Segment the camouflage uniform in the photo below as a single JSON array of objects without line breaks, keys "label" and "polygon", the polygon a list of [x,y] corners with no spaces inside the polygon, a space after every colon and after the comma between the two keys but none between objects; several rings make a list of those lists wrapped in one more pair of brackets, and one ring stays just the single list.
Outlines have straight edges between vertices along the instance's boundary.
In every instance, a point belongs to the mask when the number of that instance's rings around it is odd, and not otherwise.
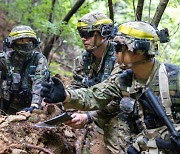
[{"label": "camouflage uniform", "polygon": [[[74,89],[83,88],[87,88],[91,86],[101,82],[110,76],[111,73],[115,66],[114,65],[116,62],[116,58],[114,54],[114,47],[112,43],[109,43],[108,47],[107,48],[106,54],[103,56],[101,61],[104,61],[98,65],[96,63],[96,59],[93,55],[92,53],[86,52],[88,51],[83,52],[82,56],[76,58],[74,63],[73,78],[70,88],[76,88]],[[85,83],[88,82],[89,81],[89,83]],[[87,79],[88,81],[86,81]]]},{"label": "camouflage uniform", "polygon": [[[82,110],[94,110],[101,109],[105,108],[108,103],[112,100],[119,99],[120,110],[119,115],[124,122],[125,127],[127,128],[127,132],[124,136],[124,140],[128,143],[133,143],[134,141],[134,146],[139,150],[147,152],[151,150],[151,148],[157,149],[157,147],[153,145],[155,147],[149,147],[150,141],[154,141],[156,136],[162,136],[163,133],[167,134],[164,130],[163,124],[160,118],[155,115],[153,111],[143,104],[147,104],[145,99],[141,98],[140,97],[143,91],[146,86],[150,87],[160,101],[161,99],[159,86],[160,82],[159,75],[160,63],[153,57],[154,65],[152,71],[149,77],[148,81],[140,80],[135,79],[133,72],[129,69],[120,74],[116,74],[104,81],[92,87],[87,89],[83,88],[75,90],[68,90],[71,97],[71,100],[65,103],[65,108],[72,108]],[[172,117],[175,123],[179,121],[179,115],[180,109],[178,103],[180,100],[180,71],[179,73],[180,67],[170,64],[165,64],[165,68],[167,72],[167,76],[169,83],[169,91],[172,104],[170,109],[172,113]],[[144,37],[144,33],[149,40],[151,40],[151,36],[153,36],[153,40],[149,45],[148,55],[154,55],[157,53],[156,42],[156,38],[157,34],[150,35],[153,33],[152,28],[148,28],[147,24],[142,23],[138,24],[135,21],[135,25],[139,26],[143,25],[146,30],[147,25],[148,32],[142,33]],[[120,105],[126,100],[129,95],[132,99],[132,103],[134,100],[134,105],[130,108],[133,109],[133,112],[128,112]],[[124,34],[121,34],[122,38],[116,38],[123,44],[127,44],[128,49],[133,52],[131,38],[126,39]],[[138,142],[140,137],[142,140],[142,135],[149,139],[145,149],[142,149],[141,144],[146,144],[146,142]],[[125,34],[130,28],[132,32],[134,30],[132,25],[128,23],[119,28],[125,27]],[[135,27],[135,34],[139,35],[139,27]],[[115,132],[117,136],[121,136],[120,132]],[[154,134],[150,137],[146,132],[150,132],[150,134]],[[146,49],[147,45],[142,47]],[[165,150],[159,149],[160,152]],[[145,33],[150,34],[149,36]],[[139,134],[138,137],[135,135]],[[140,134],[138,133],[143,132]],[[126,147],[123,148],[126,149]]]},{"label": "camouflage uniform", "polygon": [[[49,74],[48,69],[48,65],[47,60],[44,55],[40,52],[33,50],[34,47],[37,47],[36,43],[38,43],[37,38],[33,30],[28,26],[16,26],[9,35],[8,40],[5,40],[6,46],[16,50],[10,51],[4,51],[0,56],[0,64],[1,70],[1,74],[3,74],[1,82],[2,81],[1,108],[9,113],[13,113],[22,110],[23,108],[31,106],[32,104],[36,104],[40,109],[41,107],[42,98],[40,96],[41,83],[47,79]],[[21,54],[15,46],[14,41],[23,38],[32,38],[34,46],[31,51],[27,51],[27,53]]]},{"label": "camouflage uniform", "polygon": [[[87,89],[68,90],[68,91],[71,95],[71,101],[67,103],[65,103],[66,108],[73,108],[83,110],[95,110],[104,108],[107,104],[109,102],[114,99],[118,99],[124,97],[130,96],[135,99],[139,96],[133,96],[133,94],[135,95],[136,93],[135,87],[141,85],[142,87],[147,83],[143,83],[143,81],[138,81],[138,82],[134,79],[133,78],[133,73],[131,72],[125,71],[124,73],[119,75],[115,75],[110,78],[102,83],[96,85],[91,88]],[[180,87],[179,82],[180,78],[179,67],[173,65],[167,64],[166,67],[168,73],[169,85],[170,93],[172,100],[172,105],[178,110],[174,112],[178,115],[179,109],[175,107],[178,103],[180,100],[180,93],[179,89]],[[149,84],[149,86],[159,97],[159,90],[158,86],[159,82],[158,75],[159,62],[157,60],[156,63],[153,69],[153,71],[151,75],[152,77]],[[135,91],[131,94],[126,90],[130,88]],[[137,104],[140,105],[142,104]]]},{"label": "camouflage uniform", "polygon": [[[88,51],[84,51],[81,56],[75,59],[74,63],[73,78],[71,85],[67,88],[70,89],[87,88],[92,86],[103,81],[109,77],[109,76],[122,71],[118,66],[116,59],[114,48],[114,43],[113,43],[109,41],[108,44],[107,48],[104,55],[102,57],[101,61],[98,65],[96,61],[96,59],[93,55],[93,53]],[[119,112],[115,112],[115,110],[119,110],[119,104],[116,102],[112,101],[110,104],[106,109],[88,112],[93,117],[94,121],[98,126],[104,130],[104,140],[107,148],[113,153],[118,153],[121,148],[124,147],[124,138],[122,141],[122,138],[118,136],[112,136],[110,132],[111,132],[120,128],[123,124],[121,120],[115,116]],[[101,25],[107,25],[112,24],[111,20],[103,14],[94,12],[96,13],[91,13],[87,14],[80,19],[78,23],[78,29],[79,31],[83,29],[85,31],[95,30],[101,32]],[[87,27],[94,24],[95,22],[95,26],[89,27]],[[117,125],[116,129],[115,127],[115,122]],[[113,106],[113,112],[111,111]],[[104,20],[107,19],[107,21]],[[88,23],[88,25],[85,24]],[[99,26],[98,24],[99,21]]]}]

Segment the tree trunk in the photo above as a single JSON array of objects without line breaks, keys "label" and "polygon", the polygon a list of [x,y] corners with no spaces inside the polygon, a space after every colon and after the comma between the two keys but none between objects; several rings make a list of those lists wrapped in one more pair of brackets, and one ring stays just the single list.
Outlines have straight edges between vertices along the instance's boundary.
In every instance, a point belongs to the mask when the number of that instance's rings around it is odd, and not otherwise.
[{"label": "tree trunk", "polygon": [[144,4],[144,0],[138,0],[138,2],[136,12],[136,21],[141,21],[142,17],[143,8]]},{"label": "tree trunk", "polygon": [[76,12],[81,6],[84,2],[86,0],[78,0],[74,5],[70,11],[68,13],[63,20],[64,21],[68,23],[68,22],[74,13],[76,13]]},{"label": "tree trunk", "polygon": [[[50,36],[52,37],[46,41],[43,51],[43,53],[46,57],[48,60],[48,57],[55,41],[58,40],[59,36],[55,35],[52,35],[54,36]],[[72,16],[81,6],[84,2],[86,0],[78,0],[74,5],[72,8],[67,14],[64,18],[63,20],[65,23],[69,23],[68,22]],[[53,2],[52,3],[53,5]]]},{"label": "tree trunk", "polygon": [[157,28],[160,21],[166,7],[169,1],[170,0],[161,0],[157,8],[154,16],[151,23],[154,24]]},{"label": "tree trunk", "polygon": [[110,18],[114,23],[114,16],[113,9],[112,0],[108,0],[109,14]]},{"label": "tree trunk", "polygon": [[[53,46],[54,40],[56,40],[56,38],[52,37],[50,39],[46,39],[44,44],[45,44],[43,51],[43,55],[44,54],[46,58],[48,58],[50,51],[51,50]],[[57,0],[52,0],[51,11],[49,15],[49,20],[48,21],[52,23],[53,23],[53,13],[56,1]],[[49,29],[48,28],[47,33],[49,33]]]},{"label": "tree trunk", "polygon": [[51,22],[53,22],[52,16],[53,18],[53,13],[56,1],[57,0],[52,0],[51,12],[50,13],[49,18],[49,22],[53,23]]}]

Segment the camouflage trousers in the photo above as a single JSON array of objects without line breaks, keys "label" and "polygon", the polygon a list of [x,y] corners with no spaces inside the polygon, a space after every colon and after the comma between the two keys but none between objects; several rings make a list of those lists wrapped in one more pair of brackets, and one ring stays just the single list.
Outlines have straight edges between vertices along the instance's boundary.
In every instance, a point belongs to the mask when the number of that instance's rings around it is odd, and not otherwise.
[{"label": "camouflage trousers", "polygon": [[[159,137],[160,137],[166,141],[170,141],[170,137],[166,127],[165,126],[155,129],[146,130],[138,135],[137,136],[135,142],[133,143],[133,147],[135,147],[140,153],[145,154],[172,154],[175,153],[167,149],[158,148],[156,142],[156,138]],[[178,132],[180,131],[180,124],[175,125],[175,127]]]},{"label": "camouflage trousers", "polygon": [[103,128],[104,132],[104,141],[108,150],[113,154],[124,154],[128,147],[130,142],[130,131],[128,125],[117,116],[107,122]]}]

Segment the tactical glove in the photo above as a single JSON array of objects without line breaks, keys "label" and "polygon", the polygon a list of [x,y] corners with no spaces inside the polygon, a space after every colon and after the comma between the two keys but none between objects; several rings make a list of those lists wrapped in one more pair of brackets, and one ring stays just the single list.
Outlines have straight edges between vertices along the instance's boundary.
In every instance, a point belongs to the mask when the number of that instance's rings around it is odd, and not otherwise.
[{"label": "tactical glove", "polygon": [[24,107],[23,111],[32,113],[33,110],[38,109],[37,107],[33,106],[25,108]]},{"label": "tactical glove", "polygon": [[139,154],[142,153],[137,150],[131,145],[130,145],[127,150],[127,154]]},{"label": "tactical glove", "polygon": [[178,153],[180,150],[180,143],[178,142],[180,142],[178,138],[176,139],[172,137],[171,140],[172,141],[168,141],[163,139],[159,137],[157,138],[156,139],[156,143],[158,147],[158,148],[167,149],[174,152],[174,153]]},{"label": "tactical glove", "polygon": [[43,99],[44,97],[44,101],[48,103],[54,103],[63,102],[66,98],[66,94],[63,84],[58,78],[54,77],[52,77],[52,83],[44,82],[42,84],[42,88],[40,94]]}]

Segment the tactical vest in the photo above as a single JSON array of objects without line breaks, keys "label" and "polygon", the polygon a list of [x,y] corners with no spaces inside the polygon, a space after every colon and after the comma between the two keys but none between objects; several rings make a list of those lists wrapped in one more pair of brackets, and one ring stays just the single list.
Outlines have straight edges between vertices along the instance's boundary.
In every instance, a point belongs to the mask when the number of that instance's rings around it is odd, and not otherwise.
[{"label": "tactical vest", "polygon": [[[132,86],[133,74],[132,70],[128,70],[121,74],[120,83],[123,97],[129,97],[129,96],[134,99],[134,105],[132,102],[132,105],[128,106],[129,111],[130,110],[134,110],[133,113],[128,114],[130,119],[127,119],[131,121],[136,123],[135,125],[139,128],[134,128],[134,126],[131,127],[139,131],[134,133],[139,133],[144,129],[143,127],[150,129],[151,129],[163,126],[163,124],[161,120],[158,116],[154,114],[152,107],[148,104],[144,98],[142,97],[136,101],[138,97],[142,94],[142,91],[137,91],[137,93],[129,94],[128,90],[129,89],[127,88]],[[180,101],[179,90],[177,86],[179,81],[179,73],[180,67],[170,64],[165,64],[165,67],[167,72],[169,83],[169,92],[171,97],[172,105],[171,107],[173,118],[176,122],[180,119],[179,115],[180,109]],[[151,82],[150,87],[154,92],[160,101],[161,103],[161,99],[159,85],[159,78],[158,71],[156,71],[156,73]],[[166,105],[162,103],[162,104],[165,108]],[[120,100],[120,104],[122,103]]]},{"label": "tactical vest", "polygon": [[103,63],[99,71],[95,77],[91,78],[88,77],[89,74],[91,69],[92,59],[92,53],[86,51],[82,53],[83,67],[84,77],[82,81],[83,84],[88,87],[92,86],[103,81],[109,77],[112,71],[116,60],[115,51],[114,47],[112,43],[110,43],[105,56],[103,60]]},{"label": "tactical vest", "polygon": [[[31,58],[24,62],[23,66],[21,66],[21,69],[17,71],[12,63],[11,55],[7,56],[6,58],[8,71],[6,79],[3,83],[3,99],[7,101],[11,101],[11,97],[12,97],[15,99],[17,97],[20,97],[16,99],[20,100],[20,98],[24,99],[24,102],[30,103],[32,98],[32,92],[31,94],[32,88],[32,80],[35,75],[36,68],[38,64],[39,59],[43,57],[43,56],[41,53],[37,52],[33,52],[33,54]],[[12,52],[11,54],[13,54]]]}]

